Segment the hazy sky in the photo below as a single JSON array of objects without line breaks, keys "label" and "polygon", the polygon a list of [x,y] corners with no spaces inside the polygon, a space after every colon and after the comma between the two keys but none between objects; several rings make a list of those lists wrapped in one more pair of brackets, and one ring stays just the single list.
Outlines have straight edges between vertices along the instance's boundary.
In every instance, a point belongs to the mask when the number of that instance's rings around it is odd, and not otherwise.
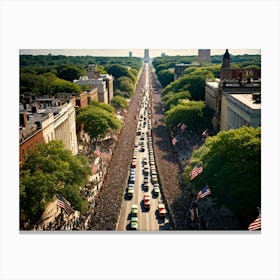
[{"label": "hazy sky", "polygon": [[[131,50],[133,56],[142,57],[144,56],[144,49],[22,49],[18,51],[21,54],[44,55],[50,54],[55,55],[78,56],[84,56],[88,55],[93,56],[127,56]],[[178,55],[198,55],[198,49],[150,49],[149,51],[150,57],[155,57],[160,56],[163,52],[167,55],[173,56]],[[235,55],[240,54],[258,54],[262,53],[260,49],[229,49],[229,53]],[[211,55],[222,55],[225,51],[225,49],[211,49]]]}]

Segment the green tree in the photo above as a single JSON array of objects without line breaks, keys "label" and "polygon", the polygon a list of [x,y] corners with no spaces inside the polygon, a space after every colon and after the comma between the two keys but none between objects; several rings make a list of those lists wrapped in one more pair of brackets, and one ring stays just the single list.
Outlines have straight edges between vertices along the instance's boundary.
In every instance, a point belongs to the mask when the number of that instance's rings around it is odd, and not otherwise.
[{"label": "green tree", "polygon": [[170,83],[174,81],[174,73],[169,70],[162,70],[160,71],[159,71],[157,75],[160,82],[163,88],[164,87],[165,87]]},{"label": "green tree", "polygon": [[164,105],[164,110],[166,111],[170,110],[171,106],[176,106],[182,98],[183,99],[190,99],[191,97],[189,91],[182,91],[184,92],[179,92],[175,94],[173,92],[173,95],[169,97],[166,101]]},{"label": "green tree", "polygon": [[69,65],[64,65],[57,67],[57,74],[58,78],[63,79],[68,81],[73,82],[73,80],[77,80],[81,75],[81,72],[79,68],[75,66]]},{"label": "green tree", "polygon": [[204,102],[200,101],[194,101],[184,100],[184,99],[180,101],[178,105],[171,107],[171,109],[165,113],[165,122],[168,127],[171,128],[175,127],[178,123],[182,121],[183,122],[188,126],[188,129],[193,130],[200,130],[208,126],[209,125],[209,121],[205,116],[204,111],[205,113],[205,106]]},{"label": "green tree", "polygon": [[118,89],[121,91],[126,92],[130,95],[129,96],[133,95],[134,91],[134,87],[133,83],[130,78],[126,77],[123,76],[118,79],[116,84],[118,85]]},{"label": "green tree", "polygon": [[188,74],[186,74],[182,76],[177,80],[169,84],[163,91],[163,96],[167,94],[169,91],[178,92],[187,90],[191,93],[192,99],[193,100],[204,100],[205,96],[205,82],[206,78],[210,79],[214,79],[214,78],[213,74],[207,71],[206,72],[202,70],[195,70],[194,73]]},{"label": "green tree", "polygon": [[114,96],[111,101],[111,104],[116,110],[123,109],[127,110],[128,106],[128,102],[127,101],[124,97],[120,96]]},{"label": "green tree", "polygon": [[261,128],[243,127],[238,129],[220,132],[215,137],[208,137],[204,145],[198,150],[193,153],[190,166],[186,168],[185,173],[186,180],[189,182],[188,175],[195,163],[200,162],[204,169],[202,173],[192,181],[191,185],[195,193],[207,182],[212,191],[212,196],[216,198],[218,206],[225,205],[233,211],[239,217],[245,229],[255,217],[257,207],[261,207]]},{"label": "green tree", "polygon": [[61,79],[58,78],[54,80],[51,85],[51,89],[52,93],[59,93],[63,92],[70,93],[78,93],[82,92],[82,90],[78,84],[75,84],[71,82]]},{"label": "green tree", "polygon": [[71,204],[74,208],[83,212],[86,207],[86,203],[80,195],[80,187],[88,182],[88,177],[91,173],[91,171],[87,159],[83,156],[73,156],[70,150],[66,150],[62,142],[58,141],[52,141],[46,144],[39,144],[33,149],[29,151],[26,160],[20,173],[20,209],[31,223],[35,223],[41,216],[46,205],[55,198],[55,194],[59,193],[65,197]]},{"label": "green tree", "polygon": [[77,122],[78,126],[82,126],[84,131],[90,135],[92,141],[96,141],[100,138],[104,138],[107,134],[110,128],[115,131],[119,131],[121,124],[120,120],[114,115],[114,108],[108,104],[102,103],[96,101],[92,101],[87,108],[85,107],[78,110],[77,118]]}]

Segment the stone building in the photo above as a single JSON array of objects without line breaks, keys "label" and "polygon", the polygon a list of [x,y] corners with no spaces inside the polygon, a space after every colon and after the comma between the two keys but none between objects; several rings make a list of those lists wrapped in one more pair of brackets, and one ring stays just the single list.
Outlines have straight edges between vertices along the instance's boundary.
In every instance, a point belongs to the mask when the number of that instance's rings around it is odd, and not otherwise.
[{"label": "stone building", "polygon": [[[19,142],[20,150],[20,168],[24,161],[24,156],[28,151],[30,149],[34,148],[37,143],[47,143],[53,140],[59,140],[63,142],[65,146],[65,148],[71,150],[72,154],[76,155],[78,152],[76,132],[76,127],[75,98],[73,97],[66,102],[56,101],[56,99],[44,97],[46,98],[36,98],[41,101],[39,106],[38,101],[34,101],[32,104],[28,104],[25,109],[21,103],[20,110]],[[52,104],[48,102],[52,99]],[[42,104],[44,100],[45,105]]]},{"label": "stone building", "polygon": [[261,102],[260,97],[257,105],[254,97],[261,94],[261,82],[260,78],[261,70],[231,69],[229,53],[227,49],[223,56],[223,60],[221,70],[221,78],[213,81],[206,81],[205,92],[205,102],[207,106],[214,110],[214,116],[212,120],[213,127],[216,132],[233,128],[238,128],[242,124],[255,127],[261,124],[260,119]]}]

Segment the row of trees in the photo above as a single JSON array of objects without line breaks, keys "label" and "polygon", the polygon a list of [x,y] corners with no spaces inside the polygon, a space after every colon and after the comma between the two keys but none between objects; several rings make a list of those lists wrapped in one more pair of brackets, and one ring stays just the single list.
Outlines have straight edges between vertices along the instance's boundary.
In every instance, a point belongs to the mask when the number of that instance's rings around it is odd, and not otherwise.
[{"label": "row of trees", "polygon": [[114,94],[126,98],[130,98],[134,93],[135,88],[135,84],[137,80],[139,69],[126,66],[122,65],[118,65],[114,64],[116,65],[110,65],[106,67],[105,66],[106,71],[114,77]]},{"label": "row of trees", "polygon": [[23,67],[29,66],[36,67],[44,68],[45,67],[49,67],[54,68],[61,65],[74,65],[81,69],[86,69],[89,64],[101,65],[102,66],[111,65],[115,65],[113,64],[128,66],[139,70],[142,66],[142,62],[141,58],[137,57],[108,57],[96,56],[98,57],[90,56],[76,56],[54,55],[20,55],[20,66]]}]

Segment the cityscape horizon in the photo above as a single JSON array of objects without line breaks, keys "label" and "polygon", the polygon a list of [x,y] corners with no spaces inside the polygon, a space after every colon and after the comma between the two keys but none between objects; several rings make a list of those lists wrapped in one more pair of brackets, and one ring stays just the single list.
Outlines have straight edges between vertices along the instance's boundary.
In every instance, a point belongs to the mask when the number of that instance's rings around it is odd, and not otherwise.
[{"label": "cityscape horizon", "polygon": [[[111,57],[117,56],[124,57],[129,56],[129,52],[132,52],[133,57],[144,57],[144,49],[119,49],[114,49],[20,49],[19,52],[20,55],[54,55],[77,56],[113,56]],[[175,55],[183,56],[187,56],[198,55],[198,49],[171,49],[168,48],[164,49],[149,49],[149,53],[151,58],[158,57],[162,54],[169,56],[177,56]],[[246,54],[251,55],[261,55],[261,49],[229,49],[230,54],[235,55],[242,55]],[[226,49],[211,49],[211,55],[223,55]]]}]

